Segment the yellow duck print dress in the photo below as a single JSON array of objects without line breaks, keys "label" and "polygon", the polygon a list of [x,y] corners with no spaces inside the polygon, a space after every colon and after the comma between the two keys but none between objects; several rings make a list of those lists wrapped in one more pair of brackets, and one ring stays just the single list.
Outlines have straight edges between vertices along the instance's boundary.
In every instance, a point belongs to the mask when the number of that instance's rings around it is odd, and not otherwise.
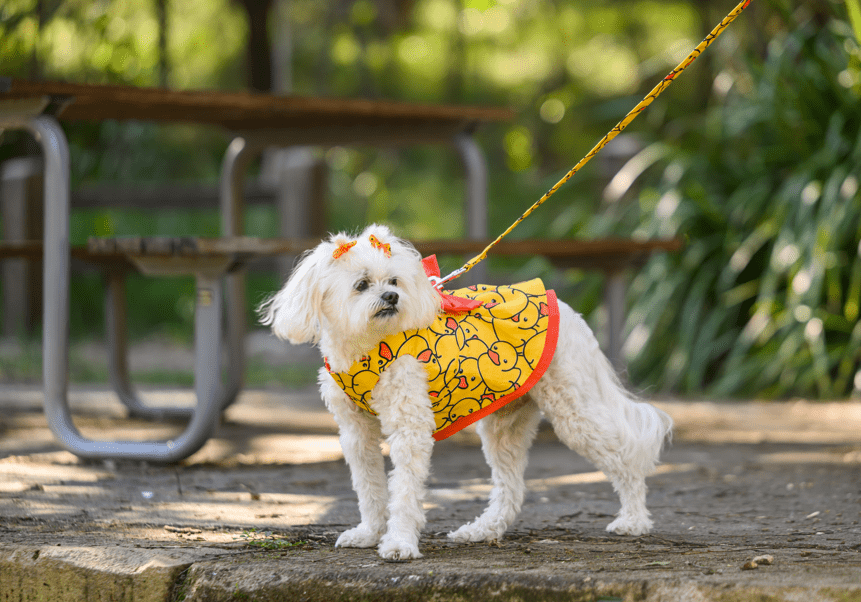
[{"label": "yellow duck print dress", "polygon": [[525,394],[543,374],[552,359],[557,340],[559,317],[555,292],[546,289],[539,278],[527,282],[506,286],[477,285],[444,293],[444,297],[475,300],[481,305],[467,311],[445,311],[428,327],[399,333],[388,337],[347,372],[330,373],[336,382],[357,405],[371,413],[371,393],[381,374],[392,361],[406,354],[414,357],[425,366],[428,376],[430,397],[436,421],[434,439],[442,440]]}]

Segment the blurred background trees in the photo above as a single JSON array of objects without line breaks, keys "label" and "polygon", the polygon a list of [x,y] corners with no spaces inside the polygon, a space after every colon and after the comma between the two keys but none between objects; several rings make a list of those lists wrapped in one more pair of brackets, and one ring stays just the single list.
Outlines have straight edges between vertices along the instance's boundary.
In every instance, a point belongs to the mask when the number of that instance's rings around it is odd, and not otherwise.
[{"label": "blurred background trees", "polygon": [[[682,253],[655,257],[632,281],[625,349],[631,383],[648,391],[719,396],[840,397],[861,392],[861,327],[858,319],[861,294],[861,116],[861,13],[858,2],[755,0],[738,21],[617,140],[514,233],[518,237],[683,237],[688,244]],[[479,138],[490,162],[491,233],[504,228],[563,174],[735,5],[696,0],[550,1],[528,0],[158,0],[7,0],[0,8],[0,73],[18,77],[184,88],[271,90],[278,93],[396,99],[421,102],[506,105],[518,112],[514,122],[480,130]],[[455,158],[435,147],[389,151],[337,148],[322,154],[330,168],[329,227],[350,229],[372,220],[389,222],[408,238],[439,238],[461,236],[462,175]],[[73,149],[73,186],[115,181],[140,186],[169,182],[215,182],[227,139],[217,130],[138,123],[74,124],[67,129]],[[156,234],[218,235],[216,211],[165,210],[155,214],[104,209],[75,212],[72,238],[82,244],[89,235]],[[540,260],[515,262],[499,259],[491,267],[504,279],[541,275],[600,329],[600,279],[582,271],[553,272]],[[193,291],[141,285],[131,331],[140,335],[158,328],[185,337]],[[98,279],[76,277],[72,306],[89,308],[72,323],[73,335],[88,336],[99,322]],[[273,211],[258,206],[248,211],[249,235],[275,236]],[[275,276],[255,276],[248,293],[252,302],[277,285]]]}]

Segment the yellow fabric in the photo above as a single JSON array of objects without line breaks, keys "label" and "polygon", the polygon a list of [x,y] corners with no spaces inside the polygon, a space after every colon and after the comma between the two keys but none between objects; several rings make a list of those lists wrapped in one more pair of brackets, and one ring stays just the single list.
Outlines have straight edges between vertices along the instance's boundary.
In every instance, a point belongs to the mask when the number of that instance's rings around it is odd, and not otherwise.
[{"label": "yellow fabric", "polygon": [[544,354],[549,328],[554,334],[550,338],[555,349],[555,333],[558,317],[554,295],[549,298],[541,279],[536,279],[523,283],[498,287],[482,285],[451,291],[452,295],[483,301],[482,306],[466,313],[443,313],[427,328],[407,331],[387,337],[375,349],[344,373],[330,373],[338,384],[357,405],[370,412],[371,392],[389,363],[405,354],[413,356],[423,363],[428,375],[429,389],[436,420],[436,434],[445,429],[455,432],[470,422],[466,422],[454,430],[455,423],[479,410],[486,410],[495,403],[501,406],[525,392],[524,387]]}]

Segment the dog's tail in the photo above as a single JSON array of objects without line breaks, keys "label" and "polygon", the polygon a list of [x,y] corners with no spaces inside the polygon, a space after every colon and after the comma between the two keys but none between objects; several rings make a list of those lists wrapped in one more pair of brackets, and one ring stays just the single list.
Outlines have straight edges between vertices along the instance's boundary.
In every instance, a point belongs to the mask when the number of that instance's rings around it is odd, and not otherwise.
[{"label": "dog's tail", "polygon": [[673,419],[665,412],[648,403],[641,401],[624,387],[612,365],[600,350],[595,350],[594,361],[595,376],[603,398],[609,402],[611,411],[615,414],[613,421],[620,431],[622,446],[621,453],[630,466],[637,466],[645,475],[653,472],[665,441],[672,439]]}]

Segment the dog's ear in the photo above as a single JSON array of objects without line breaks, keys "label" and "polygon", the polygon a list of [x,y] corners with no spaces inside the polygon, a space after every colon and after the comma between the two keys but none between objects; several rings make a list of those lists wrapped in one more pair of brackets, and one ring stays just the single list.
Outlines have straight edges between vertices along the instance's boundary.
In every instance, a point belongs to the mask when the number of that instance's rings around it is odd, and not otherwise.
[{"label": "dog's ear", "polygon": [[274,334],[279,338],[294,344],[310,343],[315,344],[319,342],[321,334],[321,324],[322,292],[320,284],[326,262],[332,255],[331,245],[323,243],[302,257],[282,289],[258,308],[261,323],[271,327]]}]

